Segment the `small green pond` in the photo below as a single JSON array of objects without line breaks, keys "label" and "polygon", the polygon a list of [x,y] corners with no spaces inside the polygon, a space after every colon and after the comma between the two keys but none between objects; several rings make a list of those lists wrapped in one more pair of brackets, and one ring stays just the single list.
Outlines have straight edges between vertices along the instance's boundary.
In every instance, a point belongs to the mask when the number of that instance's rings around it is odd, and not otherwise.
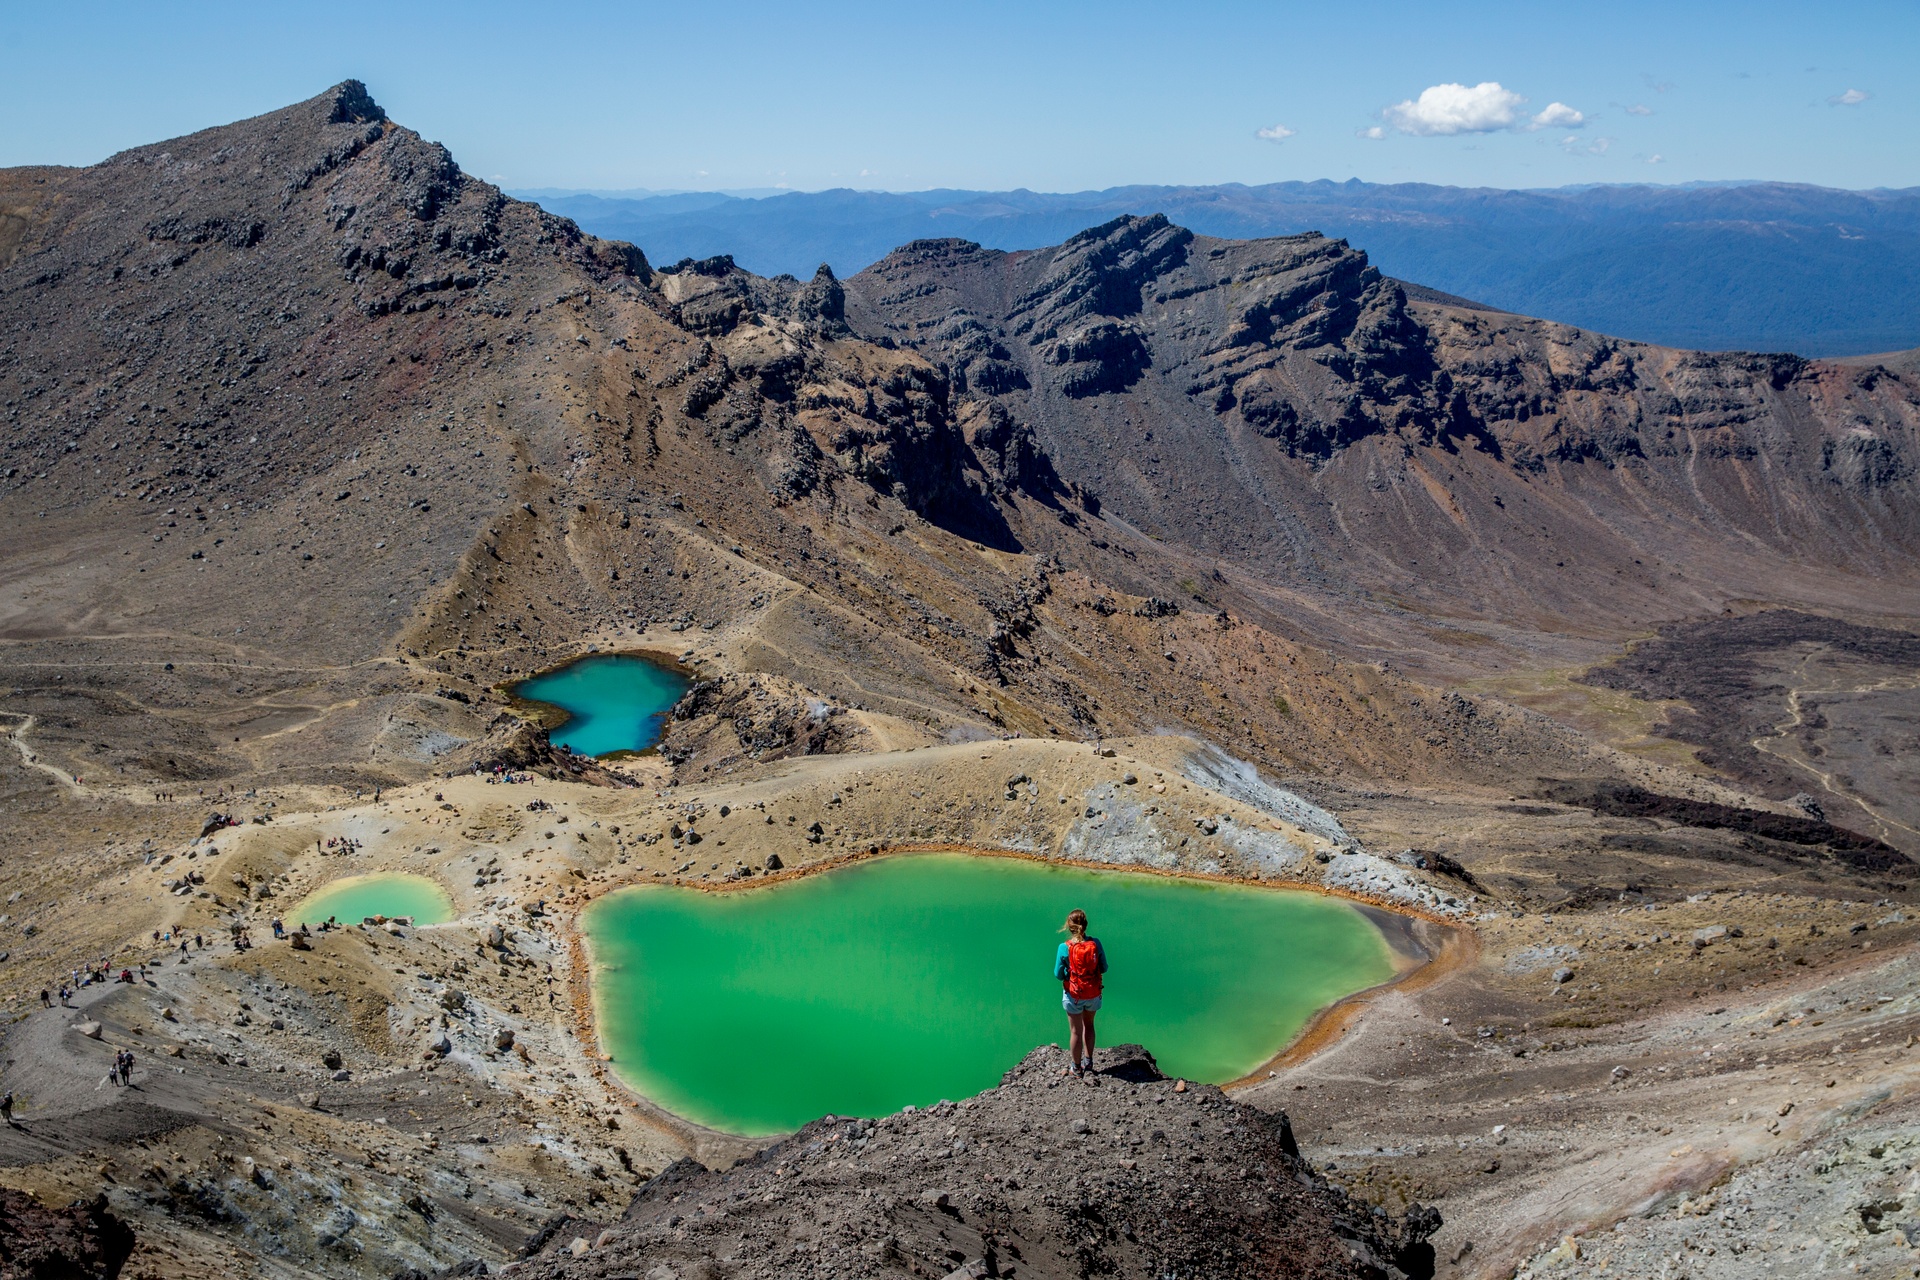
[{"label": "small green pond", "polygon": [[1051,966],[1068,909],[1085,908],[1111,963],[1097,1027],[1100,1043],[1142,1042],[1169,1073],[1215,1083],[1242,1076],[1285,1046],[1319,1008],[1391,977],[1396,967],[1382,933],[1350,903],[1312,893],[1053,866],[1011,858],[928,853],[884,858],[772,886],[719,893],[672,887],[640,887],[607,894],[584,913],[600,1039],[626,1083],[668,1109],[709,1127],[755,1136],[789,1130],[823,1114],[874,1115],[987,1089],[1035,1044],[1066,1040],[1067,1025]]},{"label": "small green pond", "polygon": [[517,697],[554,706],[567,714],[567,719],[549,734],[551,741],[581,755],[600,756],[620,751],[637,751],[653,746],[661,736],[667,714],[692,683],[677,670],[637,655],[593,655],[519,683],[512,691]]},{"label": "small green pond", "polygon": [[422,876],[396,873],[349,876],[329,881],[281,918],[288,928],[297,928],[301,923],[317,926],[332,916],[343,924],[357,924],[368,916],[411,917],[417,925],[441,923],[453,918],[454,912],[450,896],[436,881]]}]

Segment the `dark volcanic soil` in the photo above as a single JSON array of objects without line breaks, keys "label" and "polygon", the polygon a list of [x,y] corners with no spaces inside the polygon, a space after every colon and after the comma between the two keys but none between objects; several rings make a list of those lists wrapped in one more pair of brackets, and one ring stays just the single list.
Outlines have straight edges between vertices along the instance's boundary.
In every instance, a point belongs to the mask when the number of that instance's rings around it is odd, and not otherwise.
[{"label": "dark volcanic soil", "polygon": [[108,1208],[105,1196],[71,1205],[61,1210],[48,1209],[22,1193],[0,1188],[0,1276],[7,1280],[110,1280],[118,1276],[133,1248],[133,1233]]},{"label": "dark volcanic soil", "polygon": [[1165,1078],[1139,1045],[1099,1051],[1100,1071],[1084,1080],[1061,1076],[1065,1055],[1052,1045],[1032,1051],[993,1091],[871,1121],[821,1119],[727,1172],[708,1171],[683,1161],[647,1185],[613,1227],[581,1221],[558,1225],[525,1275],[537,1277],[694,1276],[1019,1277],[1337,1277],[1431,1275],[1432,1253],[1423,1242],[1440,1225],[1438,1213],[1416,1206],[1399,1220],[1375,1216],[1321,1179],[1300,1157],[1284,1113],[1242,1107],[1213,1086],[1187,1086]]},{"label": "dark volcanic soil", "polygon": [[1670,626],[1617,661],[1587,673],[1584,682],[1657,700],[1679,701],[1655,732],[1697,746],[1702,763],[1778,799],[1808,793],[1827,820],[1858,829],[1910,852],[1920,851],[1920,793],[1911,769],[1920,741],[1915,720],[1920,713],[1920,635],[1789,610],[1772,611]]}]

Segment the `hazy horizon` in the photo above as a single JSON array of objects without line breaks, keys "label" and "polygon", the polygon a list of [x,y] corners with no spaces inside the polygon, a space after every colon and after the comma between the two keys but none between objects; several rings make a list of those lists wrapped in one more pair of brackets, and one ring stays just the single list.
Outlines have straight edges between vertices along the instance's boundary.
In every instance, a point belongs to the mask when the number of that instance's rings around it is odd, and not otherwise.
[{"label": "hazy horizon", "polygon": [[1794,186],[1856,194],[1920,192],[1920,183],[1907,186],[1842,187],[1772,178],[1745,178],[1662,183],[1649,181],[1590,182],[1531,187],[1410,182],[1398,183],[1375,182],[1364,179],[1292,178],[1259,183],[1231,181],[1179,183],[1123,183],[1094,188],[968,188],[939,186],[911,188],[843,184],[819,187],[760,187],[596,188],[563,184],[533,187],[504,187],[507,194],[522,199],[590,197],[609,199],[647,199],[685,195],[716,195],[742,199],[763,199],[792,194],[824,194],[838,191],[909,196],[949,192],[968,194],[1022,193],[1066,196],[1158,187],[1178,188],[1249,187],[1316,184],[1380,186],[1419,185],[1458,189],[1527,193],[1569,192],[1613,187],[1670,190],[1697,190],[1754,186]]},{"label": "hazy horizon", "polygon": [[221,3],[15,8],[0,18],[0,107],[14,124],[0,140],[0,165],[94,163],[122,149],[265,113],[357,77],[396,120],[447,146],[468,172],[510,188],[583,190],[938,189],[1076,192],[1126,185],[1204,185],[1318,179],[1525,189],[1592,183],[1774,180],[1858,190],[1920,185],[1920,101],[1910,70],[1920,59],[1920,8],[1890,0],[1851,5],[1845,21],[1810,22],[1804,5],[1622,2],[1600,14],[1484,0],[1466,7],[1394,5],[1336,16],[1317,6],[1221,0],[1172,12],[1139,3],[893,7],[848,0],[801,8],[749,1],[721,12],[656,4],[578,6],[560,15],[503,4],[433,1],[382,12],[377,36],[329,11]]}]

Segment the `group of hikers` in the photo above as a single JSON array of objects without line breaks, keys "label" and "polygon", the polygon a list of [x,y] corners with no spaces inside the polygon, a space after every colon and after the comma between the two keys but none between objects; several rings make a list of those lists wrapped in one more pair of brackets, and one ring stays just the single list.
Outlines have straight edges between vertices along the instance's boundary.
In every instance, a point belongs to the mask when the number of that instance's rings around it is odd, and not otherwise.
[{"label": "group of hikers", "polygon": [[115,1053],[107,1078],[108,1082],[120,1087],[132,1087],[132,1075],[135,1058],[131,1049],[122,1048]]},{"label": "group of hikers", "polygon": [[483,774],[483,780],[489,784],[514,784],[533,782],[535,774],[510,771],[503,765],[495,764],[490,771],[483,771],[480,765],[475,765],[475,771]]},{"label": "group of hikers", "polygon": [[184,957],[188,952],[190,947],[195,950],[204,949],[205,943],[203,935],[196,933],[189,937],[185,932],[169,929],[163,932],[156,930],[153,934],[153,940],[157,943],[166,943],[170,945],[178,938],[178,950]]},{"label": "group of hikers", "polygon": [[[275,939],[283,939],[289,936],[288,932],[282,919],[276,916],[270,923]],[[321,933],[344,927],[338,921],[336,916],[330,916],[318,926]],[[303,921],[293,933],[306,937],[310,937],[314,929]]]},{"label": "group of hikers", "polygon": [[[81,988],[106,983],[110,981],[131,982],[135,980],[130,970],[122,968],[117,976],[113,973],[111,959],[106,956],[90,962],[85,968],[75,968],[70,971],[69,980],[58,984],[57,991],[59,1002],[63,1007],[68,1006],[72,995]],[[55,989],[43,988],[40,995],[44,1007],[53,1007]],[[145,967],[142,963],[141,970],[144,977]]]},{"label": "group of hikers", "polygon": [[[217,788],[212,799],[219,801],[241,798],[242,794],[225,787]],[[169,791],[155,791],[153,794],[155,803],[178,801],[179,796]],[[209,799],[204,788],[196,791],[196,801]],[[255,795],[255,791],[249,790],[243,794],[249,798]]]},{"label": "group of hikers", "polygon": [[350,837],[342,836],[328,837],[324,842],[317,840],[316,845],[322,854],[330,850],[345,854],[356,852],[364,847],[361,841]]}]

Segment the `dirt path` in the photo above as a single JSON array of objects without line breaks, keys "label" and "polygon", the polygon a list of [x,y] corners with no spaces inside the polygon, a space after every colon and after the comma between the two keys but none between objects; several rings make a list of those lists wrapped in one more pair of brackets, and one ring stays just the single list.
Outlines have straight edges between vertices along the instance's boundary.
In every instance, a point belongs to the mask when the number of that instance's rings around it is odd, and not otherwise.
[{"label": "dirt path", "polygon": [[[1807,696],[1857,694],[1913,689],[1920,686],[1920,680],[1908,674],[1848,685],[1819,687],[1804,683],[1789,685],[1787,692],[1789,719],[1778,724],[1769,732],[1750,739],[1752,748],[1814,778],[1824,792],[1862,811],[1880,829],[1873,834],[1888,839],[1896,830],[1920,838],[1920,829],[1885,814],[1856,793],[1836,784],[1834,772],[1821,770],[1799,752],[1784,749],[1791,741],[1791,734],[1806,722],[1802,699]],[[1807,668],[1814,660],[1830,652],[1831,645],[1821,644],[1803,654],[1795,669],[1796,679],[1807,680]]]},{"label": "dirt path", "polygon": [[[7,1063],[0,1085],[16,1094],[16,1125],[0,1132],[0,1167],[37,1164],[109,1143],[122,1143],[206,1120],[213,1115],[211,1089],[202,1077],[137,1048],[132,1087],[109,1084],[108,1070],[116,1050],[138,1044],[129,1026],[144,1026],[148,1012],[135,985],[110,983],[82,988],[72,997],[72,1007],[37,1008],[8,1031],[5,1040]],[[163,965],[143,988],[164,1001],[167,972]],[[102,1025],[101,1039],[92,1039],[74,1028],[91,1020]]]},{"label": "dirt path", "polygon": [[71,774],[38,758],[37,754],[27,745],[26,736],[36,722],[36,717],[30,714],[8,712],[0,713],[17,721],[7,735],[10,742],[20,756],[24,766],[50,777],[70,795],[85,798],[96,798],[102,794],[100,789],[83,785]]}]

